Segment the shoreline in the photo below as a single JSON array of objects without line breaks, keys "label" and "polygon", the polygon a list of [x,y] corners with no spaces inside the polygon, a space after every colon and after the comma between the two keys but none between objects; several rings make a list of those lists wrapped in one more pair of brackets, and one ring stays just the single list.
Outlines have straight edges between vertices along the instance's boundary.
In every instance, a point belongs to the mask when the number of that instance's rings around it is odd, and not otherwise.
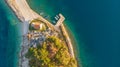
[{"label": "shoreline", "polygon": [[[81,60],[78,55],[80,54],[78,53],[79,51],[77,51],[78,49],[77,49],[77,46],[76,46],[78,43],[77,43],[77,40],[75,39],[75,36],[74,33],[72,32],[72,30],[70,30],[70,28],[67,26],[66,23],[64,23],[64,26],[67,32],[70,32],[68,34],[71,40],[71,42],[73,44],[72,46],[73,46],[73,50],[74,50],[74,55],[78,63],[78,67],[82,67],[82,65],[81,65]],[[74,49],[75,49],[75,50]],[[77,50],[76,49],[77,49]]]},{"label": "shoreline", "polygon": [[[46,24],[48,24],[52,29],[53,27],[52,28],[53,25],[52,24],[41,16],[34,12],[28,5],[26,1],[27,0],[22,0],[17,3],[18,0],[6,0],[7,3],[14,12],[15,14],[19,19],[20,20],[24,23],[27,21],[27,22],[33,19],[40,18],[40,20],[47,22]],[[24,67],[28,61],[28,60],[28,59],[24,57],[24,56],[27,51],[26,51],[28,47],[28,46],[24,44],[24,37],[23,38],[23,43],[20,47],[20,53],[19,62],[19,66],[21,67],[22,63]],[[73,44],[72,46],[71,40],[67,31],[66,30],[66,29],[62,23],[61,26],[63,28],[63,32],[61,32],[65,34],[66,37],[67,35],[67,40],[69,44],[66,45],[70,47],[67,48],[71,51],[69,51],[72,57],[73,56],[75,59],[74,55],[75,57],[74,53]],[[25,7],[23,8],[22,6],[20,9],[21,4],[22,2]],[[23,60],[27,60],[27,61],[23,62],[21,61]],[[25,41],[26,44],[28,42],[26,41]],[[26,8],[26,10],[22,10],[25,9]],[[27,14],[24,13],[28,12],[27,13]],[[18,6],[19,4],[19,8]],[[26,11],[27,10],[29,11]]]},{"label": "shoreline", "polygon": [[66,38],[66,41],[65,41],[67,44],[68,49],[72,57],[75,58],[73,47],[71,40],[67,31],[66,32],[66,27],[65,29],[64,24],[61,24],[60,28],[64,37]]}]

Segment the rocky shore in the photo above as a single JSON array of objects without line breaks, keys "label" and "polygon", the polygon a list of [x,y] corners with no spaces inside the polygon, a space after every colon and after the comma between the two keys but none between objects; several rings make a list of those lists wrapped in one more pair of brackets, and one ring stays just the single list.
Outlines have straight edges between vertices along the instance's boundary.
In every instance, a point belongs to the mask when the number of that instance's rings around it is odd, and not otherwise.
[{"label": "rocky shore", "polygon": [[25,56],[28,51],[29,45],[28,46],[28,41],[26,36],[23,36],[23,40],[20,51],[19,56],[19,67],[29,67],[28,63],[29,61]]}]

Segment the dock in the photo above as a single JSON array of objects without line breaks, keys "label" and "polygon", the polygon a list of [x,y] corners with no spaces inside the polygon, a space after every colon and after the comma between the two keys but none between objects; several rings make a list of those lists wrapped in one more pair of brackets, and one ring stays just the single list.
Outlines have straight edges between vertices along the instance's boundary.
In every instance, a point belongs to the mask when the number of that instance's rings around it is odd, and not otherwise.
[{"label": "dock", "polygon": [[55,26],[58,27],[64,22],[65,18],[62,14],[59,14],[59,18],[60,17]]}]

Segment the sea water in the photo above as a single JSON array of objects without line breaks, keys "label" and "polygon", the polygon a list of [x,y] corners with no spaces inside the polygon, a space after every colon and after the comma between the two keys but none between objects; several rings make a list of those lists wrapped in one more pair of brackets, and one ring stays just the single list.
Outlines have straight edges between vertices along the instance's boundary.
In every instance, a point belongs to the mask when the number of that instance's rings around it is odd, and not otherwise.
[{"label": "sea water", "polygon": [[19,54],[18,54],[19,52],[21,39],[20,30],[20,22],[15,15],[8,6],[5,2],[4,0],[0,0],[0,67],[17,67],[18,63]]},{"label": "sea water", "polygon": [[65,17],[66,19],[65,23],[70,32],[75,40],[76,44],[74,45],[75,47],[77,57],[79,65],[80,64],[82,64],[83,67],[120,67],[120,62],[119,64],[120,56],[119,58],[120,54],[120,1],[118,0],[27,0],[29,3],[32,9],[36,11],[37,13],[42,12],[43,12],[46,14],[52,16],[50,17],[54,17],[54,14],[62,13]]},{"label": "sea water", "polygon": [[[38,13],[41,12],[43,12],[44,16],[49,15],[48,18],[54,20],[54,18],[53,17],[60,12],[61,13],[66,17],[66,19],[65,23],[70,32],[75,40],[76,43],[75,46],[77,53],[77,59],[79,59],[79,64],[82,64],[83,67],[120,67],[120,62],[119,64],[120,56],[120,1],[118,0],[28,0],[31,7],[34,10]],[[20,29],[20,23],[14,14],[4,1],[5,0],[0,0],[0,67],[18,67],[16,66],[18,63],[18,54],[20,46],[20,40],[19,36],[21,37],[19,29]]]}]

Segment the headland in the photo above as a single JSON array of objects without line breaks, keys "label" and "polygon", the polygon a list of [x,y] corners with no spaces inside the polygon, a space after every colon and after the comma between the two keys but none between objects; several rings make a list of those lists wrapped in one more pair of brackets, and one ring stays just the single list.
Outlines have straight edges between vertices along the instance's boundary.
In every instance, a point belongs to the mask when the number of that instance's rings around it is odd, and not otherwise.
[{"label": "headland", "polygon": [[[63,15],[61,14],[57,15],[59,16],[59,18],[56,24],[54,25],[50,22],[32,10],[27,3],[26,0],[6,0],[7,3],[15,13],[18,18],[23,22],[23,25],[25,22],[25,28],[29,28],[25,31],[27,33],[23,35],[23,44],[21,46],[20,56],[19,67],[27,67],[31,66],[28,64],[35,60],[30,61],[32,60],[28,59],[31,58],[30,53],[34,54],[35,53],[35,54],[34,58],[35,57],[40,60],[42,58],[40,57],[36,53],[40,53],[36,51],[38,49],[39,51],[39,46],[38,44],[43,44],[40,48],[48,49],[49,50],[48,52],[46,51],[47,54],[50,53],[49,56],[50,54],[49,58],[53,58],[56,57],[56,60],[51,60],[53,61],[57,61],[57,58],[59,61],[59,54],[57,57],[57,52],[61,51],[59,50],[63,50],[65,49],[67,51],[68,49],[68,52],[66,52],[65,52],[67,57],[66,62],[67,64],[67,60],[72,61],[74,61],[69,58],[73,58],[75,59],[74,51],[72,45],[71,40],[68,34],[68,33],[65,28],[63,23],[65,19]],[[51,42],[55,42],[55,46],[57,47],[54,47],[51,45],[48,44],[54,44]],[[66,66],[58,65],[58,67],[63,66],[61,67],[65,67]],[[46,48],[45,48],[44,44],[47,44]],[[27,59],[26,54],[29,55]],[[68,64],[72,63],[70,62],[68,62]],[[78,65],[76,63],[75,61],[75,65]],[[43,63],[42,65],[44,66],[45,64]],[[57,63],[61,63],[63,62],[59,62]],[[67,65],[65,64],[63,63],[63,65]],[[45,54],[41,53],[42,54],[44,55]],[[61,56],[60,56],[61,58],[63,57]],[[47,58],[47,60],[46,63],[48,60]],[[70,67],[71,65],[68,66]],[[62,47],[61,45],[62,43]],[[41,49],[40,50],[42,52]],[[35,50],[36,52],[34,52]],[[63,59],[62,61],[64,61]],[[76,67],[78,66],[74,66]]]}]

